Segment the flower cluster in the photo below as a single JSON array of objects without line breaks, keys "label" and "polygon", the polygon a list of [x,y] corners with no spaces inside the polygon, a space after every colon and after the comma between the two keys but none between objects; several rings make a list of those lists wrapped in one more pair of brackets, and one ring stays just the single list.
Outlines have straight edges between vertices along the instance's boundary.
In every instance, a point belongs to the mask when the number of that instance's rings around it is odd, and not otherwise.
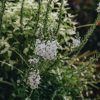
[{"label": "flower cluster", "polygon": [[42,57],[42,58],[50,60],[54,60],[55,59],[57,55],[57,51],[58,47],[57,42],[56,40],[50,41],[49,39],[48,41],[44,40],[42,41],[38,39],[36,40],[35,49],[35,54]]},{"label": "flower cluster", "polygon": [[73,47],[78,47],[80,44],[81,43],[80,38],[75,39],[71,40],[73,41]]},{"label": "flower cluster", "polygon": [[97,12],[100,13],[100,1],[97,8]]},{"label": "flower cluster", "polygon": [[73,29],[67,29],[67,34],[70,35],[75,35],[76,34],[76,30],[72,28]]},{"label": "flower cluster", "polygon": [[40,83],[40,79],[41,79],[39,74],[39,70],[32,70],[34,71],[30,71],[29,74],[27,81],[27,84],[31,87],[29,88],[34,89],[38,88],[38,86]]},{"label": "flower cluster", "polygon": [[38,63],[39,61],[39,59],[37,58],[31,58],[27,61],[29,61],[29,63],[33,65]]}]

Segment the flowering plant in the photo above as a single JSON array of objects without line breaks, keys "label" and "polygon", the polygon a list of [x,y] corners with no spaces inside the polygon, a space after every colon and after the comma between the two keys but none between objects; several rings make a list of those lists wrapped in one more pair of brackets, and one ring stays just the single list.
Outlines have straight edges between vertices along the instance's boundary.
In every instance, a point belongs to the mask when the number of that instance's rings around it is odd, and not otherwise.
[{"label": "flowering plant", "polygon": [[[87,85],[89,81],[95,80],[93,76],[95,69],[94,61],[91,57],[87,59],[83,57],[78,57],[78,53],[73,55],[74,49],[76,52],[78,47],[79,52],[84,44],[80,45],[81,40],[76,34],[76,25],[77,23],[73,21],[74,16],[69,13],[68,3],[64,0],[58,1],[60,0],[13,0],[1,0],[0,3],[0,37],[0,67],[1,65],[0,71],[1,83],[6,84],[5,86],[1,85],[2,91],[3,91],[0,95],[0,99],[4,99],[15,100],[13,99],[32,100],[54,100],[58,99],[65,100],[70,100],[83,98],[83,91],[88,89]],[[88,39],[86,36],[86,40]],[[7,91],[3,90],[6,89]],[[7,94],[7,96],[4,95]],[[82,58],[82,63],[81,61]]]}]

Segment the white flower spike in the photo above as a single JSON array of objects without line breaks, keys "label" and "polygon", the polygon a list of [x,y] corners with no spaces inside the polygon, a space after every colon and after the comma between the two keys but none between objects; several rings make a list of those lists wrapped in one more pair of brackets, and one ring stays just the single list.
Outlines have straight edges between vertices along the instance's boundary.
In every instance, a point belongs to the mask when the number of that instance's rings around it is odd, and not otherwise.
[{"label": "white flower spike", "polygon": [[27,81],[27,84],[31,87],[29,88],[34,89],[38,88],[38,86],[40,83],[40,79],[41,79],[39,74],[39,70],[33,70],[35,71],[30,71],[29,74]]},{"label": "white flower spike", "polygon": [[100,13],[100,1],[97,8],[97,12]]},{"label": "white flower spike", "polygon": [[52,60],[56,59],[58,46],[57,43],[57,41],[55,40],[52,41],[48,40],[49,41],[44,40],[42,41],[38,39],[36,40],[35,49],[35,54],[42,57],[43,58],[48,60]]}]

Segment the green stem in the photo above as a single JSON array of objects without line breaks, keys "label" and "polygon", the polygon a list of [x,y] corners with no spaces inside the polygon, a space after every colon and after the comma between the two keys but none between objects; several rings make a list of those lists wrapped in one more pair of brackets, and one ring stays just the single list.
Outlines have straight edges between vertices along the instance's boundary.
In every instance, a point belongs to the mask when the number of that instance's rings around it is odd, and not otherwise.
[{"label": "green stem", "polygon": [[29,66],[29,65],[23,57],[17,50],[13,49],[10,49],[13,51],[20,57],[23,62],[24,60],[24,62],[27,66],[28,68]]},{"label": "green stem", "polygon": [[[95,24],[91,24],[91,26],[86,35],[85,35],[83,40],[79,47],[77,47],[74,49],[72,50],[74,51],[72,51],[66,55],[69,56],[70,56],[76,53],[76,57],[78,55],[85,45],[92,34],[94,30],[96,27],[96,22],[100,19],[100,15],[99,14],[97,18],[94,23]],[[85,24],[85,26],[86,26],[86,25]]]},{"label": "green stem", "polygon": [[48,16],[50,8],[50,3],[51,5],[52,0],[49,0],[47,6],[47,10],[45,15],[44,24],[43,32],[44,36],[47,34],[45,34],[47,31],[47,26]]},{"label": "green stem", "polygon": [[38,28],[39,19],[41,11],[41,3],[42,5],[41,0],[39,0],[38,10],[36,18],[36,24],[34,30],[34,32],[35,34]]},{"label": "green stem", "polygon": [[81,28],[93,26],[95,24],[87,24],[85,25],[78,26],[76,27],[77,29]]},{"label": "green stem", "polygon": [[3,61],[0,61],[0,63],[5,64],[10,67],[15,69],[19,71],[17,72],[23,73],[21,70],[8,63]]},{"label": "green stem", "polygon": [[28,97],[29,99],[31,97],[34,90],[32,89]]},{"label": "green stem", "polygon": [[84,38],[84,39],[79,47],[77,52],[76,55],[78,55],[85,45],[92,34],[94,30],[96,27],[96,22],[100,19],[100,15],[98,15],[97,19],[95,21],[94,25],[92,26],[91,27],[88,31]]},{"label": "green stem", "polygon": [[21,8],[20,13],[20,29],[23,34],[23,15],[24,5],[24,1],[26,0],[22,0]]},{"label": "green stem", "polygon": [[62,10],[63,4],[63,0],[61,0],[61,3],[59,15],[58,28],[57,26],[56,35],[59,31],[60,27],[62,19],[61,20],[62,16]]},{"label": "green stem", "polygon": [[8,85],[13,86],[13,84],[9,82],[5,81],[2,80],[2,82],[0,79],[0,83],[3,83]]},{"label": "green stem", "polygon": [[2,0],[4,1],[0,1],[2,2],[2,6],[0,14],[0,36],[1,34],[2,22],[5,9],[6,0]]}]

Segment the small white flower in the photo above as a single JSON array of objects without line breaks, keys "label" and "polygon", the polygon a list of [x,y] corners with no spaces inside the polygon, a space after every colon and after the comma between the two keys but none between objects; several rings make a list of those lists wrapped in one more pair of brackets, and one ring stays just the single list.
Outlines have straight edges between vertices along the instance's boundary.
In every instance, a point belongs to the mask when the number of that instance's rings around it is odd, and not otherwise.
[{"label": "small white flower", "polygon": [[20,80],[17,80],[17,84],[21,83],[20,82]]},{"label": "small white flower", "polygon": [[74,29],[67,29],[67,34],[72,35],[76,34],[76,30]]},{"label": "small white flower", "polygon": [[97,12],[100,13],[100,1],[97,8]]},{"label": "small white flower", "polygon": [[39,59],[37,58],[32,58],[28,60],[30,64],[34,64],[33,65],[38,63],[39,61]]},{"label": "small white flower", "polygon": [[24,99],[26,100],[32,100],[28,97],[26,98]]},{"label": "small white flower", "polygon": [[42,58],[50,60],[54,60],[56,58],[57,54],[58,45],[56,40],[52,41],[48,40],[49,41],[44,40],[42,41],[38,39],[36,40],[35,49],[35,54],[42,57]]},{"label": "small white flower", "polygon": [[29,88],[34,89],[38,88],[38,86],[40,83],[40,79],[41,79],[39,74],[39,70],[33,70],[35,71],[30,71],[29,74],[27,81],[27,84],[31,87]]},{"label": "small white flower", "polygon": [[79,46],[81,41],[80,42],[80,38],[76,39],[73,39],[73,45],[74,47],[78,47]]}]

